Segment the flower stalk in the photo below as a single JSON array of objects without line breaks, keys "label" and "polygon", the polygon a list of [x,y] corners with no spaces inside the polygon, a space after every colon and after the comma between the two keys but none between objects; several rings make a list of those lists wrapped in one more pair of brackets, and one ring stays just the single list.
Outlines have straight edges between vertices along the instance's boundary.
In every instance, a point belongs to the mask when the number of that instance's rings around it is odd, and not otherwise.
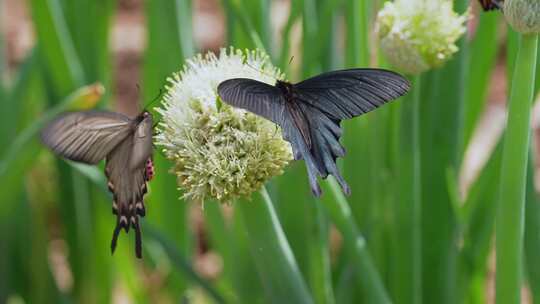
[{"label": "flower stalk", "polygon": [[321,201],[327,213],[331,219],[343,236],[345,249],[348,255],[353,262],[364,292],[366,296],[366,303],[391,303],[391,301],[366,245],[366,241],[357,226],[353,217],[348,203],[338,183],[333,176],[329,176],[326,182],[322,184],[325,192],[332,194],[332,197],[328,195],[322,197]]},{"label": "flower stalk", "polygon": [[250,246],[256,266],[264,286],[268,298],[271,299],[271,303],[313,303],[305,282],[302,277],[292,251],[276,214],[273,204],[269,195],[264,187],[256,194],[253,202],[245,201],[241,201],[235,204],[236,210],[240,212],[243,219],[251,246]]},{"label": "flower stalk", "polygon": [[527,159],[530,137],[530,129],[531,109],[534,87],[538,34],[523,34],[520,38],[518,54],[515,62],[507,123],[507,129],[505,135],[501,174],[499,204],[496,220],[496,267],[497,271],[496,284],[496,297],[497,303],[514,304],[520,303],[522,269],[523,241]]},{"label": "flower stalk", "polygon": [[400,283],[397,295],[404,303],[421,303],[422,272],[421,223],[421,162],[420,139],[420,121],[421,75],[414,76],[411,98],[404,101],[400,108],[399,149],[397,168],[399,184],[398,189],[399,196],[397,200],[397,218],[400,237],[396,240],[401,262],[397,264]]}]

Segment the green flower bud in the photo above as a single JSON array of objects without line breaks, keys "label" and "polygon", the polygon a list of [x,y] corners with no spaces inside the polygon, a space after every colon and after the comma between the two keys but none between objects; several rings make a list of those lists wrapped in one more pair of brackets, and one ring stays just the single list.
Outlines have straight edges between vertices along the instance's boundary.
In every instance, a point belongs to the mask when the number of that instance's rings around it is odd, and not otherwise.
[{"label": "green flower bud", "polygon": [[465,23],[468,16],[456,14],[453,10],[452,0],[397,0],[393,2],[387,2],[377,16],[377,30],[381,48],[389,62],[396,68],[407,74],[418,74],[435,67],[439,67],[448,60],[458,49],[455,43],[466,32]]},{"label": "green flower bud", "polygon": [[176,175],[179,187],[183,189],[185,198],[193,201],[202,202],[207,198],[212,198],[228,203],[239,197],[247,197],[253,192],[259,190],[264,183],[273,176],[282,174],[284,168],[292,158],[291,146],[281,138],[281,132],[277,126],[265,119],[240,109],[233,108],[221,102],[216,92],[218,84],[227,79],[241,77],[254,79],[272,84],[283,75],[271,65],[267,56],[259,51],[245,52],[232,49],[228,52],[223,48],[218,57],[211,53],[204,56],[199,55],[188,61],[184,70],[169,79],[163,107],[156,110],[162,114],[162,122],[158,125],[157,144],[161,146],[167,158],[175,162],[171,172]]},{"label": "green flower bud", "polygon": [[518,32],[526,34],[529,33],[536,33],[540,32],[540,0],[504,0],[504,14],[509,24]]}]

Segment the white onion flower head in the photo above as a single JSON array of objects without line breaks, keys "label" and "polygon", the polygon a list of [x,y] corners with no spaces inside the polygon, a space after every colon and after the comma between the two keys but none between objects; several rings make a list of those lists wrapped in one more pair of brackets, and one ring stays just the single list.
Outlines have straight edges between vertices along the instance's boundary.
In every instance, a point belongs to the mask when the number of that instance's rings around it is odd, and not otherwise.
[{"label": "white onion flower head", "polygon": [[230,48],[221,50],[218,56],[212,53],[197,56],[187,61],[183,70],[169,78],[162,108],[155,109],[163,116],[156,137],[156,143],[163,148],[166,157],[175,163],[171,170],[177,177],[178,186],[184,191],[184,198],[202,203],[206,198],[212,198],[228,203],[239,197],[247,197],[254,191],[259,190],[264,183],[273,176],[281,174],[284,168],[292,158],[291,147],[281,136],[281,132],[277,126],[271,122],[241,109],[237,109],[222,103],[217,94],[217,87],[222,81],[233,78],[249,78],[272,84],[283,76],[270,62],[268,56],[259,51],[241,51]]},{"label": "white onion flower head", "polygon": [[518,32],[525,34],[534,33],[540,33],[540,0],[506,0],[504,3],[504,7],[503,11],[506,19],[511,26]]},{"label": "white onion flower head", "polygon": [[381,48],[389,62],[395,67],[405,73],[412,74],[418,74],[440,66],[459,50],[455,42],[466,32],[465,24],[468,18],[468,14],[460,15],[453,11],[453,4],[451,0],[397,0],[393,2],[386,2],[384,6],[379,12],[377,18],[377,30]]}]

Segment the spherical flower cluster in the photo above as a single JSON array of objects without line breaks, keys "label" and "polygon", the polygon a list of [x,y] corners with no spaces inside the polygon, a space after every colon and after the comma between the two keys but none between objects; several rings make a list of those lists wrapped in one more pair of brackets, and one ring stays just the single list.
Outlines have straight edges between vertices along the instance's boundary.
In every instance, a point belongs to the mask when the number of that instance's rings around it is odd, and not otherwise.
[{"label": "spherical flower cluster", "polygon": [[162,147],[167,158],[174,162],[173,172],[177,177],[178,184],[184,191],[184,198],[202,203],[206,198],[213,198],[223,202],[230,202],[239,197],[246,196],[257,190],[270,178],[281,173],[292,157],[290,145],[282,139],[280,129],[269,121],[240,109],[233,108],[221,102],[216,92],[218,86],[222,81],[232,78],[250,78],[272,84],[283,76],[277,68],[273,67],[264,53],[258,51],[222,50],[218,56],[211,53],[204,56],[200,55],[188,61],[183,71],[174,75],[169,79],[163,107],[156,110],[162,115],[162,120],[158,127],[157,144]]},{"label": "spherical flower cluster", "polygon": [[504,12],[506,19],[515,30],[521,33],[527,34],[530,33],[540,33],[540,0],[505,0],[504,3]]},{"label": "spherical flower cluster", "polygon": [[455,43],[466,31],[465,23],[467,19],[467,15],[460,15],[453,11],[453,5],[451,0],[397,0],[393,2],[387,2],[378,14],[377,23],[378,36],[382,50],[390,63],[395,67],[405,73],[414,74],[419,74],[432,68],[440,66],[459,50]]}]

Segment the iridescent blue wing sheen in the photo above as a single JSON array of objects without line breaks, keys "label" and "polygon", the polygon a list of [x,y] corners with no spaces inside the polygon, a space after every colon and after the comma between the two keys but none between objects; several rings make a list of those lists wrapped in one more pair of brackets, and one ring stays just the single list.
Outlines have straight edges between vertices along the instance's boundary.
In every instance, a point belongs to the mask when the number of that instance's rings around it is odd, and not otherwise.
[{"label": "iridescent blue wing sheen", "polygon": [[381,69],[348,69],[343,70],[328,72],[305,80],[293,86],[298,99],[302,102],[316,108],[324,114],[334,119],[349,119],[371,111],[382,105],[403,95],[409,90],[410,86],[409,82],[402,76],[394,72]]}]

